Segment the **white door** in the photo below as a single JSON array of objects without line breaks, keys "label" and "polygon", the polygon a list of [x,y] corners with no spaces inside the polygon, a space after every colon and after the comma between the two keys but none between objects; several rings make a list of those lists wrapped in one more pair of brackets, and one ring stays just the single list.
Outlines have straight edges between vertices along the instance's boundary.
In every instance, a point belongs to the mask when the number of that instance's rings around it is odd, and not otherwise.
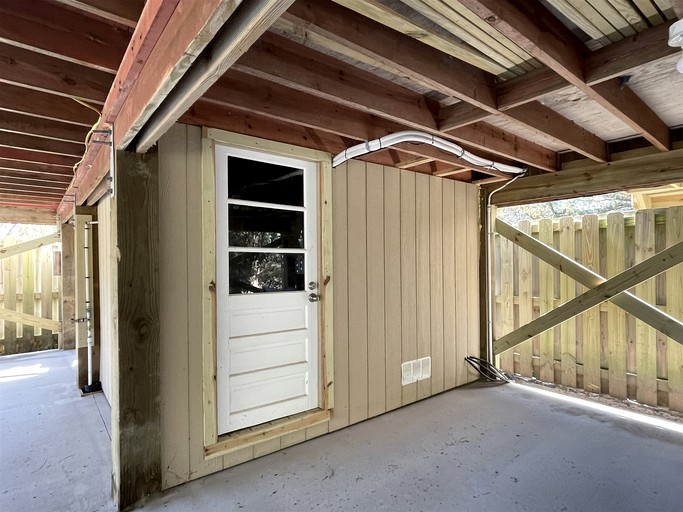
[{"label": "white door", "polygon": [[318,407],[318,329],[317,164],[310,162],[225,146],[216,146],[217,226],[216,230],[217,348],[218,433],[223,434]]}]

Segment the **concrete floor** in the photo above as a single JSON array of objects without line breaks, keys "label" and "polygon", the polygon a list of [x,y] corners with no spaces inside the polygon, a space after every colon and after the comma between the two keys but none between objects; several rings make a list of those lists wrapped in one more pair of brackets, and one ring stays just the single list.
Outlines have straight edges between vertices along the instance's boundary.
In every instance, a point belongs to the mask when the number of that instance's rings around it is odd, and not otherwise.
[{"label": "concrete floor", "polygon": [[[145,511],[270,511],[311,510],[604,511],[651,511],[680,510],[683,496],[683,433],[664,430],[551,397],[541,396],[520,386],[492,386],[474,385],[441,395],[363,423],[170,490],[143,507]],[[96,398],[81,399],[72,385],[72,369],[60,370],[68,379],[56,383],[50,380],[73,354],[59,352],[20,358],[0,358],[0,449],[0,510],[112,510],[109,493],[109,441]],[[36,376],[7,382],[2,375],[18,365]],[[36,371],[49,367],[45,374]]]}]

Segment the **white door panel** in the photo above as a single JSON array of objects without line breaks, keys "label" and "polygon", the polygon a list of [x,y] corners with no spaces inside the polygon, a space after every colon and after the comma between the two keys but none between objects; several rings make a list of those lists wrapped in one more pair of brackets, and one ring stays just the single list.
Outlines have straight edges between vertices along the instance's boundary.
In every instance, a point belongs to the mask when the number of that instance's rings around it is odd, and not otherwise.
[{"label": "white door panel", "polygon": [[217,401],[219,435],[318,407],[318,303],[309,301],[309,294],[318,292],[309,288],[309,282],[317,283],[317,167],[314,163],[223,146],[216,146],[216,196],[217,218],[216,246],[217,310]]}]

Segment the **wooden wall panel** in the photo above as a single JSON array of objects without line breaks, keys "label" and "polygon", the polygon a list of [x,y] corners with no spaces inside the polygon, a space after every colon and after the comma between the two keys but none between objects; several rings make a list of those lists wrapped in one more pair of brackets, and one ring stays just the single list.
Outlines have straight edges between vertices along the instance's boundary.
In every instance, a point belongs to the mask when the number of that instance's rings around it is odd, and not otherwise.
[{"label": "wooden wall panel", "polygon": [[432,356],[432,379],[422,380],[420,398],[476,379],[476,375],[468,373],[462,360],[466,354],[478,355],[479,340],[478,303],[478,193],[476,187],[371,164],[351,162],[332,170],[332,237],[334,297],[334,407],[330,421],[211,459],[204,459],[201,328],[202,323],[201,224],[202,139],[200,129],[178,125],[160,141],[160,230],[162,255],[160,263],[162,295],[174,296],[174,301],[162,299],[162,428],[164,488],[238,464],[385,412],[418,399],[418,383],[401,387],[401,363],[422,356]]}]

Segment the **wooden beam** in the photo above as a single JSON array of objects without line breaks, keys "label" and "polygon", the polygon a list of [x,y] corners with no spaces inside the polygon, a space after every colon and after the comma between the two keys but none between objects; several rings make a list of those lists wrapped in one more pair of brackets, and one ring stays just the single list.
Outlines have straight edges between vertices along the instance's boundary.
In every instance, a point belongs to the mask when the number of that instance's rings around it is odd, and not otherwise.
[{"label": "wooden beam", "polygon": [[585,56],[585,76],[587,84],[594,85],[607,80],[630,74],[637,68],[643,65],[666,57],[681,51],[664,43],[668,40],[669,21],[658,25],[589,53]]},{"label": "wooden beam", "polygon": [[88,129],[85,127],[73,124],[60,122],[12,112],[2,112],[0,115],[0,131],[6,131],[28,135],[37,136],[57,140],[80,143],[84,142]]},{"label": "wooden beam", "polygon": [[548,136],[577,152],[594,160],[604,162],[608,161],[608,152],[607,143],[594,134],[583,128],[537,101],[521,106],[512,108],[504,112],[503,117],[508,117],[522,124],[542,136]]},{"label": "wooden beam", "polygon": [[264,36],[260,45],[251,49],[234,67],[239,71],[355,109],[393,121],[409,128],[425,131],[486,151],[545,169],[555,169],[556,157],[554,152],[514,136],[490,125],[479,126],[477,130],[467,127],[445,134],[440,131],[424,97],[354,67],[271,34]]},{"label": "wooden beam", "polygon": [[118,341],[113,362],[112,381],[116,387],[112,400],[112,493],[119,510],[127,509],[144,498],[161,491],[161,474],[160,375],[159,371],[160,349],[158,254],[159,237],[158,216],[158,158],[155,150],[146,155],[118,152],[118,183],[115,197],[118,227],[116,236],[119,254],[118,273]]},{"label": "wooden beam", "polygon": [[46,208],[26,207],[0,206],[0,222],[11,223],[44,225],[54,224],[56,219],[56,209],[51,210]]},{"label": "wooden beam", "polygon": [[558,173],[520,178],[505,189],[493,196],[492,203],[500,206],[504,206],[576,197],[620,191],[629,188],[656,186],[680,182],[683,175],[683,148],[669,152],[621,160],[562,171]]},{"label": "wooden beam", "polygon": [[81,105],[72,99],[5,83],[0,83],[0,110],[27,114],[41,118],[71,123],[89,128],[97,121],[98,115],[93,111]]},{"label": "wooden beam", "polygon": [[661,273],[674,266],[683,262],[683,242],[679,242],[634,266],[601,284],[514,331],[500,338],[494,342],[494,353],[498,354],[515,346],[555,326],[562,322],[574,317],[595,306],[636,285]]},{"label": "wooden beam", "polygon": [[178,82],[174,88],[150,117],[145,125],[136,136],[135,151],[143,152],[153,145],[202,94],[221,77],[225,71],[231,67],[295,0],[253,0],[241,4],[239,7]]},{"label": "wooden beam", "polygon": [[440,109],[439,114],[439,130],[446,132],[447,131],[474,123],[479,121],[483,121],[494,115],[488,111],[475,106],[463,101],[457,103]]},{"label": "wooden beam", "polygon": [[[139,58],[144,62],[131,86],[129,99],[125,101],[117,118],[117,147],[121,148],[126,147],[176,84],[204,48],[213,38],[221,27],[233,13],[239,4],[235,1],[225,2],[218,0],[180,0],[164,24],[161,14],[166,8],[164,0],[156,0],[146,4],[141,17],[149,20],[145,23],[139,23],[132,41],[139,40],[139,49],[150,48],[146,58]],[[124,61],[121,65],[122,70],[127,65],[133,70],[133,63],[128,64]],[[136,56],[128,54],[125,59],[134,61]],[[156,43],[150,45],[145,42],[150,39]]]},{"label": "wooden beam", "polygon": [[7,194],[20,196],[26,198],[55,201],[59,201],[63,196],[63,192],[59,192],[52,190],[48,191],[35,189],[21,185],[6,185],[0,183],[0,194]]},{"label": "wooden beam", "polygon": [[586,82],[583,63],[585,47],[550,11],[529,0],[519,0],[514,3],[510,0],[461,0],[461,3],[493,26],[504,35],[554,71],[589,97],[645,138],[662,151],[668,151],[670,147],[669,128],[644,102],[633,103],[635,95],[628,87],[618,87],[608,82],[592,87]]},{"label": "wooden beam", "polygon": [[62,60],[51,56],[45,55],[7,44],[0,43],[0,81],[10,84],[58,95],[69,97],[75,97],[91,103],[103,103],[111,85],[111,75],[107,73]]},{"label": "wooden beam", "polygon": [[[204,96],[200,102],[195,103],[195,110],[203,110],[205,101],[286,122],[294,123],[357,141],[370,140],[407,129],[407,126],[338,104],[287,88],[277,84],[236,71],[228,71]],[[405,144],[394,147],[402,153],[427,158],[448,164],[458,166],[464,163],[454,155],[425,144]],[[495,160],[494,155],[481,155]],[[484,170],[490,174],[496,171]],[[336,119],[332,124],[329,119]]]},{"label": "wooden beam", "polygon": [[537,100],[548,94],[559,91],[570,86],[566,80],[549,68],[544,67],[501,82],[496,85],[498,108],[503,111],[515,107]]},{"label": "wooden beam", "polygon": [[0,16],[4,22],[0,25],[0,40],[64,60],[112,73],[116,72],[129,40],[130,34],[128,27],[117,27],[44,0],[23,0],[19,2],[12,0],[0,0]]},{"label": "wooden beam", "polygon": [[16,160],[0,158],[0,167],[3,171],[3,175],[7,176],[24,177],[30,177],[68,184],[73,176],[73,173],[70,168],[30,162],[25,162]]},{"label": "wooden beam", "polygon": [[85,148],[83,143],[66,142],[57,140],[48,139],[15,133],[0,131],[0,146],[44,153],[49,153],[63,156],[80,158]]},{"label": "wooden beam", "polygon": [[[533,255],[590,289],[600,285],[608,280],[578,263],[572,258],[568,257],[529,235],[518,230],[501,220],[496,218],[495,225],[495,230],[504,237],[510,240]],[[626,291],[611,297],[610,301],[664,334],[683,344],[683,323],[672,317],[650,304]]]},{"label": "wooden beam", "polygon": [[380,24],[330,2],[298,2],[293,5],[273,27],[279,32],[286,32],[291,36],[298,36],[297,41],[305,45],[319,45],[353,59],[411,80],[484,109],[496,109],[495,87],[492,75],[464,62],[455,59],[410,37],[398,37],[396,32]]},{"label": "wooden beam", "polygon": [[35,163],[61,167],[71,169],[78,160],[79,157],[40,152],[29,149],[0,145],[0,159],[5,159],[14,160],[22,162]]},{"label": "wooden beam", "polygon": [[54,233],[49,235],[38,238],[17,244],[7,247],[0,248],[0,260],[18,255],[28,251],[34,250],[41,247],[60,242],[60,237],[59,233]]},{"label": "wooden beam", "polygon": [[63,4],[106,20],[114,22],[131,28],[135,27],[145,4],[145,0],[54,0],[58,3]]},{"label": "wooden beam", "polygon": [[3,308],[0,308],[0,319],[6,321],[29,325],[57,332],[61,330],[61,322],[55,320],[47,319]]},{"label": "wooden beam", "polygon": [[10,186],[17,186],[16,190],[28,190],[43,191],[47,192],[51,191],[57,193],[61,192],[63,196],[68,184],[33,178],[29,178],[12,176],[8,176],[3,173],[0,176],[0,187],[4,188]]},{"label": "wooden beam", "polygon": [[58,205],[58,200],[44,199],[29,197],[24,196],[24,195],[0,193],[0,206],[16,207],[43,208],[55,210]]}]

